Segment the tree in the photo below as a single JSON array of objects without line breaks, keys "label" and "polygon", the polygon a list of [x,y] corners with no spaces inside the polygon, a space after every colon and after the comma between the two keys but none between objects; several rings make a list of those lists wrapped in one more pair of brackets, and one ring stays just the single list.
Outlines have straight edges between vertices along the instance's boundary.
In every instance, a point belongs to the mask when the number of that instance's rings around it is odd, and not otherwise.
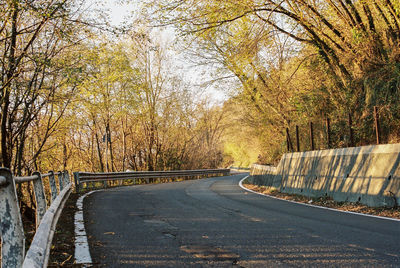
[{"label": "tree", "polygon": [[[343,118],[347,118],[348,112],[352,113],[357,124],[357,138],[360,145],[371,142],[372,105],[380,104],[387,117],[394,119],[386,122],[388,128],[393,128],[393,124],[398,124],[400,117],[398,111],[399,77],[397,69],[399,52],[397,48],[399,23],[398,2],[383,0],[365,1],[340,0],[322,1],[295,0],[275,1],[204,1],[193,0],[189,1],[161,1],[159,24],[174,24],[189,42],[197,44],[201,47],[198,53],[205,59],[214,64],[210,51],[218,57],[220,65],[236,76],[242,87],[237,99],[252,106],[252,118],[262,124],[269,124],[279,134],[284,128],[317,120],[327,116],[338,119],[333,122],[335,129],[343,128]],[[394,133],[390,139],[398,139],[400,133]],[[275,44],[279,46],[274,55],[272,48]]]},{"label": "tree", "polygon": [[[27,137],[35,124],[46,128],[37,145],[30,161],[35,162],[47,139],[51,134],[60,118],[79,79],[79,67],[76,61],[67,61],[67,55],[71,56],[73,52],[72,47],[77,45],[83,36],[78,36],[79,24],[79,5],[71,1],[27,1],[10,0],[2,3],[2,16],[0,29],[1,39],[0,52],[2,56],[1,65],[0,93],[1,115],[1,129],[0,133],[2,166],[13,168],[16,173],[20,175],[24,164],[27,169],[29,165],[24,157]],[[44,124],[36,122],[39,118],[46,120]]]}]

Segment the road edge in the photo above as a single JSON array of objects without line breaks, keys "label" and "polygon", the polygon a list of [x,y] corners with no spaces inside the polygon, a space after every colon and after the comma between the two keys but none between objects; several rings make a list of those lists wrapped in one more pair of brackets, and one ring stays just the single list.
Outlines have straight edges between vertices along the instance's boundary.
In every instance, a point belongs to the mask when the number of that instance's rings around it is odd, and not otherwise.
[{"label": "road edge", "polygon": [[340,210],[321,206],[304,203],[298,202],[292,200],[288,200],[279,198],[251,190],[243,186],[243,181],[249,177],[249,175],[239,181],[239,186],[244,190],[256,194],[279,200],[297,204],[305,206],[307,206],[322,209],[333,211],[350,214],[368,217],[380,219],[393,221],[398,222],[400,222],[400,219],[391,218],[387,217],[373,215],[355,212],[349,211]]},{"label": "road edge", "polygon": [[84,198],[95,192],[103,191],[101,190],[94,190],[83,195],[79,197],[76,203],[77,210],[74,215],[75,235],[75,251],[74,253],[75,263],[80,264],[88,265],[88,266],[92,265],[92,259],[90,254],[87,236],[85,229],[83,214],[83,204]]}]

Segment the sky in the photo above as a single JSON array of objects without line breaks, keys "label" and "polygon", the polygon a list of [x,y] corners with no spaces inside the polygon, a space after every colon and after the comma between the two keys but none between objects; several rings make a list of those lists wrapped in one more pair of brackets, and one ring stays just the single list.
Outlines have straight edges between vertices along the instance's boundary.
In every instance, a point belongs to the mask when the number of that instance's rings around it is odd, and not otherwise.
[{"label": "sky", "polygon": [[[115,0],[102,0],[101,3],[103,9],[107,10],[109,14],[110,22],[113,26],[120,26],[129,21],[129,16],[137,12],[140,7],[140,0],[133,0],[128,3],[121,3],[121,1]],[[183,79],[187,82],[194,85],[198,85],[207,81],[212,80],[205,70],[209,71],[210,66],[204,67],[194,67],[190,63],[185,62],[184,55],[178,55],[176,58],[176,63],[182,71]],[[209,96],[210,103],[215,104],[219,104],[223,102],[228,99],[228,92],[223,92],[214,85],[211,85],[204,89],[204,94]],[[169,36],[173,35],[173,31],[168,31]],[[192,87],[197,89],[198,91],[198,87]]]},{"label": "sky", "polygon": [[138,1],[133,1],[130,3],[120,4],[122,3],[116,3],[119,1],[111,0],[104,0],[106,6],[110,9],[110,13],[111,23],[116,26],[119,26],[129,15],[137,10],[138,4],[134,3]]}]

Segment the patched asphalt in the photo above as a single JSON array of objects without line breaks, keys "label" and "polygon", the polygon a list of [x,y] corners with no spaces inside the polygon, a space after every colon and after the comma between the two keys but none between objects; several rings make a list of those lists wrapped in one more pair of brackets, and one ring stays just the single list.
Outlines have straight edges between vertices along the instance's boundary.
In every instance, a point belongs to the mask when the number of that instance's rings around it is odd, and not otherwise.
[{"label": "patched asphalt", "polygon": [[94,193],[85,199],[84,204],[85,225],[94,266],[115,267],[354,267],[400,267],[400,222],[349,214],[300,205],[247,192],[239,187],[238,183],[244,175],[171,183],[122,187]]}]

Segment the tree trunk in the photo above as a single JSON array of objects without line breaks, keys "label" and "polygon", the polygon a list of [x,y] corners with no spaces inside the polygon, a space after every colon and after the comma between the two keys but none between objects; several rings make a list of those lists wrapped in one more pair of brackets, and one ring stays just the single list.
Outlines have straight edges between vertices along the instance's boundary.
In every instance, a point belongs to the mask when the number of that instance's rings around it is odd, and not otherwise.
[{"label": "tree trunk", "polygon": [[9,108],[10,102],[10,96],[11,86],[10,82],[14,74],[15,64],[15,54],[17,34],[17,29],[18,5],[18,1],[14,1],[13,4],[12,27],[10,41],[11,39],[10,50],[8,57],[8,71],[6,76],[7,80],[6,82],[8,85],[4,87],[2,95],[2,103],[1,126],[1,149],[2,165],[7,168],[11,168],[11,152],[9,152],[10,148],[8,148],[9,140],[10,139],[9,132],[7,128]]},{"label": "tree trunk", "polygon": [[100,171],[103,172],[104,172],[104,168],[103,159],[101,151],[100,141],[101,142],[98,135],[96,127],[95,128],[95,137],[97,148],[98,157],[100,165]]}]

